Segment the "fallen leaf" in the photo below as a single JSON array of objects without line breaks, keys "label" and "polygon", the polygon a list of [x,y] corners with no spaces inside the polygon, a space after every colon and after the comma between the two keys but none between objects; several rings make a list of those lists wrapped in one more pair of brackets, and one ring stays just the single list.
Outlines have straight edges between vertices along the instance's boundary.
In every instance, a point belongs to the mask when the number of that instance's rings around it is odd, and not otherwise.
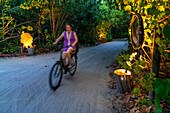
[{"label": "fallen leaf", "polygon": [[149,113],[150,113],[152,106],[148,106],[150,107],[146,107],[146,111]]},{"label": "fallen leaf", "polygon": [[136,109],[137,111],[138,109],[135,105],[130,111],[130,113],[136,113]]},{"label": "fallen leaf", "polygon": [[164,105],[162,104],[159,105],[163,108]]},{"label": "fallen leaf", "polygon": [[120,97],[118,96],[120,95],[116,95],[116,98]]},{"label": "fallen leaf", "polygon": [[133,94],[131,97],[134,99],[136,96]]},{"label": "fallen leaf", "polygon": [[125,102],[123,103],[128,103],[131,97],[129,94],[125,99]]},{"label": "fallen leaf", "polygon": [[146,109],[146,105],[142,105],[141,111],[142,110],[144,112],[148,111]]},{"label": "fallen leaf", "polygon": [[134,113],[140,113],[140,111],[138,110]]},{"label": "fallen leaf", "polygon": [[135,100],[134,105],[137,106],[138,101],[137,103]]},{"label": "fallen leaf", "polygon": [[130,101],[129,107],[130,109],[133,108],[134,105],[133,101]]},{"label": "fallen leaf", "polygon": [[122,105],[123,109],[125,106],[124,102]]},{"label": "fallen leaf", "polygon": [[127,92],[124,94],[127,95],[129,93]]}]

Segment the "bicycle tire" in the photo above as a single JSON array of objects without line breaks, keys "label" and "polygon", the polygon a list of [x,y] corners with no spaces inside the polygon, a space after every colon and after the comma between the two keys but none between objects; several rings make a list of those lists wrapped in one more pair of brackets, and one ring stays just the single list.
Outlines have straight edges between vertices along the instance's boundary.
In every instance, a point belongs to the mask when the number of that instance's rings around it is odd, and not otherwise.
[{"label": "bicycle tire", "polygon": [[[138,49],[142,46],[144,39],[144,34],[143,21],[141,15],[137,13],[136,13],[134,14],[133,15],[131,21],[132,21],[131,26],[131,42],[133,49],[137,50]],[[138,27],[135,26],[137,23]]]},{"label": "bicycle tire", "polygon": [[[55,63],[51,69],[49,77],[49,84],[51,89],[55,90],[60,86],[63,74],[62,69],[62,65],[60,61],[59,61]],[[54,78],[59,80],[55,81],[56,83],[56,85],[53,84],[53,80]],[[57,73],[58,71],[58,75]]]},{"label": "bicycle tire", "polygon": [[77,56],[76,55],[72,55],[71,57],[71,61],[72,67],[69,71],[69,73],[72,77],[75,73],[77,68]]}]

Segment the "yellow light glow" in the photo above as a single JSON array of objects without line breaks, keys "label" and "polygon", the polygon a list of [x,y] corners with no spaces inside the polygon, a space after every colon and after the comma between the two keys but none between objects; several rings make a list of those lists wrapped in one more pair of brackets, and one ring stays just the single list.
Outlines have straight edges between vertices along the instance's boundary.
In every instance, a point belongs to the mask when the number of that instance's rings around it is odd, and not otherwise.
[{"label": "yellow light glow", "polygon": [[127,65],[130,66],[131,66],[131,62],[130,61],[126,61]]},{"label": "yellow light glow", "polygon": [[119,70],[115,70],[114,73],[118,75],[131,75],[131,72],[127,70],[127,73],[125,69],[117,69]]},{"label": "yellow light glow", "polygon": [[29,46],[31,48],[33,48],[32,44],[33,42],[33,37],[28,33],[24,33],[26,32],[22,31],[21,38],[21,43],[23,43],[23,47],[29,48],[27,47]]}]

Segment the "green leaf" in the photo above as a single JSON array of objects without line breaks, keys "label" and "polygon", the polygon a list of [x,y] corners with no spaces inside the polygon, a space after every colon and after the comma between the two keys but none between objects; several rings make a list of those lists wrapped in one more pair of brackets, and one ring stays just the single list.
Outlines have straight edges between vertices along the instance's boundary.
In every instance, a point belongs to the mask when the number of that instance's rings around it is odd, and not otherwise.
[{"label": "green leaf", "polygon": [[148,80],[150,76],[147,74],[143,77],[145,80]]},{"label": "green leaf", "polygon": [[140,102],[144,105],[148,104],[147,103],[147,99],[145,98],[141,99],[140,98]]},{"label": "green leaf", "polygon": [[140,88],[136,87],[135,87],[133,91],[133,94],[136,96],[138,96],[140,92]]},{"label": "green leaf", "polygon": [[160,44],[160,38],[156,38],[155,41],[157,44]]},{"label": "green leaf", "polygon": [[141,107],[139,103],[138,102],[137,104],[140,109]]},{"label": "green leaf", "polygon": [[146,65],[145,61],[140,61],[140,65],[144,67],[146,66]]},{"label": "green leaf", "polygon": [[154,102],[157,107],[160,107],[160,97],[156,96]]},{"label": "green leaf", "polygon": [[137,59],[136,62],[137,67],[140,63]]},{"label": "green leaf", "polygon": [[167,104],[170,105],[170,99],[168,99]]},{"label": "green leaf", "polygon": [[151,102],[149,99],[148,104],[149,106],[153,106],[152,100]]},{"label": "green leaf", "polygon": [[158,49],[162,55],[164,51],[164,46],[160,46],[159,48],[158,46]]},{"label": "green leaf", "polygon": [[168,94],[169,86],[168,87],[169,83],[168,79],[166,82],[162,79],[160,78],[155,78],[157,79],[154,81],[154,86],[156,94],[162,98],[163,99],[167,99],[168,98]]},{"label": "green leaf", "polygon": [[130,56],[129,54],[128,54],[124,56],[124,60],[127,60],[125,61],[129,60]]},{"label": "green leaf", "polygon": [[155,5],[154,7],[150,8],[147,9],[147,11],[149,15],[153,15],[157,16],[159,13],[160,12],[156,9]]},{"label": "green leaf", "polygon": [[138,81],[138,78],[135,78],[135,81]]},{"label": "green leaf", "polygon": [[159,27],[156,31],[160,36],[161,33],[160,28]]},{"label": "green leaf", "polygon": [[117,59],[115,60],[119,61],[123,61],[123,59],[119,56],[115,58]]},{"label": "green leaf", "polygon": [[41,21],[41,24],[44,24],[45,22],[46,21]]},{"label": "green leaf", "polygon": [[138,74],[138,70],[134,69],[132,70],[136,73],[134,74]]},{"label": "green leaf", "polygon": [[150,84],[146,86],[146,89],[151,92],[153,91],[153,86],[154,85]]},{"label": "green leaf", "polygon": [[170,79],[167,78],[166,81],[167,90],[169,91],[170,89],[169,85],[170,87]]},{"label": "green leaf", "polygon": [[143,83],[143,80],[141,79],[138,80],[140,81],[138,82]]},{"label": "green leaf", "polygon": [[170,53],[166,52],[163,54],[167,57],[165,58],[168,58],[169,54]]},{"label": "green leaf", "polygon": [[162,112],[162,108],[161,107],[157,107],[155,111],[153,112],[156,113],[161,113]]},{"label": "green leaf", "polygon": [[163,29],[164,36],[170,40],[170,31],[169,33],[170,29],[170,26],[168,25],[166,25]]}]

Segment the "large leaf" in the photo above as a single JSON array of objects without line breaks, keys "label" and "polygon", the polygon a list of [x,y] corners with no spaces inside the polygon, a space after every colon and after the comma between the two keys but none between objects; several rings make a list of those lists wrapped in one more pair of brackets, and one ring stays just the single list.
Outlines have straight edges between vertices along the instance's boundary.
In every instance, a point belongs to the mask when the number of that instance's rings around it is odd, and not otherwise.
[{"label": "large leaf", "polygon": [[156,94],[159,96],[163,99],[167,99],[168,98],[168,94],[169,86],[168,87],[169,82],[168,81],[170,80],[164,81],[163,79],[159,78],[157,78],[154,82],[154,86]]},{"label": "large leaf", "polygon": [[9,9],[7,12],[11,14],[12,13],[13,14],[17,14],[15,15],[21,16],[22,14],[22,16],[27,14],[27,12],[23,9],[20,8],[20,6],[16,6],[16,7]]},{"label": "large leaf", "polygon": [[135,87],[133,91],[133,94],[137,96],[138,96],[140,92],[140,88],[136,87]]},{"label": "large leaf", "polygon": [[168,99],[167,104],[170,105],[170,99]]},{"label": "large leaf", "polygon": [[162,112],[162,108],[161,107],[157,107],[155,111],[153,112],[156,113],[161,113]]},{"label": "large leaf", "polygon": [[169,39],[167,40],[170,40],[170,26],[166,25],[163,30],[164,36]]},{"label": "large leaf", "polygon": [[147,99],[145,98],[141,99],[140,98],[140,102],[144,105],[148,104],[147,103]]},{"label": "large leaf", "polygon": [[156,16],[161,12],[157,10],[155,6],[151,8],[146,9],[148,10],[147,11],[149,15],[154,15]]},{"label": "large leaf", "polygon": [[152,100],[151,102],[149,99],[148,104],[149,106],[153,106]]},{"label": "large leaf", "polygon": [[156,96],[154,102],[157,107],[160,107],[160,97]]}]

